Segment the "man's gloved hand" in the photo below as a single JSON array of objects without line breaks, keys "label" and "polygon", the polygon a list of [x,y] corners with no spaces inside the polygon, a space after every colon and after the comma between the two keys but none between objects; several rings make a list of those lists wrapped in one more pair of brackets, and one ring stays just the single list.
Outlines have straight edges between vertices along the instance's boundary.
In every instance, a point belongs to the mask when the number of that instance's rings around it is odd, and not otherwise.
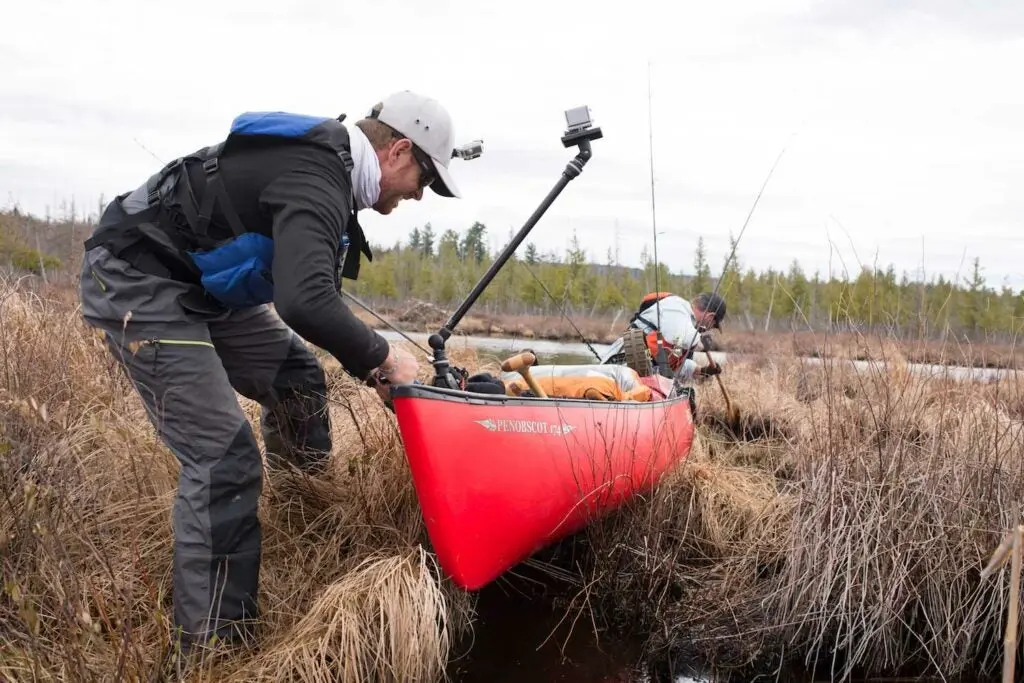
[{"label": "man's gloved hand", "polygon": [[705,332],[700,335],[700,337],[703,349],[709,351],[714,349],[714,342],[713,338],[710,333]]}]

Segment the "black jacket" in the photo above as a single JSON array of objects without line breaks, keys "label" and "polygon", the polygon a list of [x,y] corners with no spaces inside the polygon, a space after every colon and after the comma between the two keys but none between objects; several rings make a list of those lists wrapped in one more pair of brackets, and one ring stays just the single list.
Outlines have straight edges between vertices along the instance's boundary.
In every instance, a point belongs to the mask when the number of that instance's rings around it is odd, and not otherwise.
[{"label": "black jacket", "polygon": [[[363,380],[384,361],[390,348],[386,340],[355,317],[341,299],[340,253],[342,236],[347,233],[354,239],[349,251],[362,247],[362,233],[352,217],[350,178],[341,157],[330,149],[300,141],[269,137],[227,146],[218,156],[217,180],[225,191],[214,204],[204,238],[215,241],[233,236],[222,199],[225,194],[244,231],[259,233],[273,239],[273,305],[284,322],[304,339],[332,353],[349,373]],[[151,196],[150,211],[157,211],[158,235],[104,226],[103,220],[86,245],[101,243],[119,250],[141,270],[200,284],[193,265],[184,252],[193,247],[196,207],[203,207],[208,187],[203,165],[194,154],[180,159],[175,186],[168,198],[153,204],[159,173],[146,184]],[[198,286],[196,297],[188,296],[181,304],[200,313],[210,301]],[[187,171],[188,183],[180,170]]]},{"label": "black jacket", "polygon": [[[275,309],[284,322],[303,338],[334,355],[350,373],[362,379],[385,360],[389,347],[387,341],[357,318],[341,300],[337,256],[342,235],[346,232],[351,215],[351,193],[348,175],[340,158],[330,151],[313,145],[273,139],[227,151],[220,158],[220,174],[232,206],[247,230],[263,234],[274,239],[273,281]],[[211,237],[231,235],[230,228],[224,218],[222,204],[217,202],[210,228]],[[189,166],[190,186],[204,188],[203,171],[199,164]]]}]

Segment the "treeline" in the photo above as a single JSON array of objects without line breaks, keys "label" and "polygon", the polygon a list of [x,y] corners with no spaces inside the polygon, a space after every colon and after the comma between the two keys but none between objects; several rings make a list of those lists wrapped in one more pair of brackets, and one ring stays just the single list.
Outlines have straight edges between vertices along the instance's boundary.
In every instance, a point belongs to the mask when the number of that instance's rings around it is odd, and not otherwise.
[{"label": "treeline", "polygon": [[[82,249],[71,244],[73,233],[70,227],[71,223],[44,221],[31,217],[25,216],[15,210],[0,212],[0,265],[17,272],[25,272],[46,276],[66,270],[65,265],[71,261],[74,253],[81,253]],[[79,243],[87,236],[86,228],[81,228]],[[57,241],[63,242],[58,249]]]},{"label": "treeline", "polygon": [[[853,278],[824,278],[818,273],[807,274],[795,260],[784,269],[770,268],[760,272],[746,266],[738,249],[718,289],[728,302],[731,327],[764,330],[816,329],[858,329],[917,338],[938,337],[951,332],[969,340],[1006,340],[1024,328],[1024,292],[986,286],[978,258],[973,261],[970,274],[958,282],[939,276],[928,281],[913,280],[906,272],[898,274],[894,268],[864,268]],[[533,242],[524,243],[480,298],[478,306],[493,314],[524,314],[586,316],[612,316],[633,311],[643,295],[658,288],[689,297],[715,287],[715,280],[701,239],[696,244],[690,272],[673,272],[662,262],[655,277],[654,261],[645,250],[640,268],[621,266],[610,249],[600,261],[585,250],[574,233],[566,251],[541,253]],[[398,304],[414,298],[449,307],[461,301],[494,260],[486,225],[476,222],[461,234],[449,229],[437,235],[429,224],[412,229],[407,238],[388,247],[374,245],[374,261],[364,265],[358,282],[346,281],[345,288],[377,304]],[[54,277],[76,277],[84,240],[93,230],[96,213],[86,213],[73,205],[62,205],[59,217],[37,218],[14,210],[0,211],[0,265]]]},{"label": "treeline", "polygon": [[[730,325],[751,329],[862,329],[918,338],[935,337],[951,332],[970,339],[1006,339],[1018,333],[1024,325],[1024,292],[986,287],[979,260],[975,258],[969,276],[958,282],[940,276],[927,282],[911,279],[906,272],[897,274],[895,267],[862,269],[854,278],[824,278],[818,273],[806,273],[795,259],[787,268],[758,271],[745,266],[738,248],[718,290],[728,302]],[[645,250],[640,268],[621,267],[609,249],[603,262],[594,262],[574,234],[565,253],[540,253],[533,243],[524,243],[478,301],[491,313],[558,315],[561,309],[576,316],[612,315],[633,309],[644,294],[658,288],[689,297],[716,287],[702,239],[695,245],[693,268],[689,273],[672,272],[663,262],[656,273],[653,260]],[[407,239],[387,248],[375,247],[373,263],[364,268],[359,281],[345,287],[377,303],[394,303],[415,298],[446,306],[460,302],[497,256],[488,250],[487,226],[477,222],[461,234],[449,229],[437,236],[429,224],[413,229]]]}]

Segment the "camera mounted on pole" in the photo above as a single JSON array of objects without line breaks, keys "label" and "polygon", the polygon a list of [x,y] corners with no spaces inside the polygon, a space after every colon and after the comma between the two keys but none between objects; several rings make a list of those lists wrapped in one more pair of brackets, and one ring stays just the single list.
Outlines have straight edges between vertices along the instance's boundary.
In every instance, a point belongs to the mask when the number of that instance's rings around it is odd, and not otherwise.
[{"label": "camera mounted on pole", "polygon": [[[433,351],[435,376],[432,382],[433,386],[464,391],[468,375],[465,369],[452,366],[447,357],[445,345],[457,325],[561,192],[570,181],[579,176],[592,155],[591,142],[603,137],[602,129],[593,126],[588,105],[565,110],[566,130],[561,139],[564,147],[578,146],[579,150],[575,157],[568,162],[561,177],[513,239],[505,247],[459,307],[439,330],[428,338],[428,344]],[[457,154],[461,158],[477,158],[483,141],[475,141],[453,151],[453,159]]]},{"label": "camera mounted on pole", "polygon": [[[603,133],[599,127],[592,127],[591,113],[589,107],[585,105],[564,111],[567,125],[566,132],[561,139],[564,147],[570,147],[574,145],[581,145],[581,151],[584,147],[581,143],[603,138]],[[588,143],[586,149],[589,154],[590,147]]]},{"label": "camera mounted on pole", "polygon": [[483,140],[475,140],[453,149],[451,158],[459,158],[465,160],[470,160],[478,158],[482,153]]}]

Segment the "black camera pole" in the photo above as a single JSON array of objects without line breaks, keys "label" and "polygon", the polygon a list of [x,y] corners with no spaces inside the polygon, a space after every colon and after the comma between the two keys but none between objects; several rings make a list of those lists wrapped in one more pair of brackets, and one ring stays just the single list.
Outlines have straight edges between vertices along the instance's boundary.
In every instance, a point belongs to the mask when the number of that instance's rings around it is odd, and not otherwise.
[{"label": "black camera pole", "polygon": [[[589,116],[581,113],[585,108],[579,108],[565,113],[570,126],[561,139],[564,147],[578,146],[580,152],[568,162],[559,180],[512,240],[499,255],[459,307],[438,331],[429,337],[428,344],[433,351],[435,373],[434,386],[456,389],[461,388],[459,382],[450,372],[450,364],[447,357],[445,345],[457,325],[546,211],[569,182],[581,174],[584,166],[592,156],[591,141],[602,138],[603,134],[599,127],[590,128]],[[574,126],[571,120],[574,115],[586,117],[584,121]]]}]

